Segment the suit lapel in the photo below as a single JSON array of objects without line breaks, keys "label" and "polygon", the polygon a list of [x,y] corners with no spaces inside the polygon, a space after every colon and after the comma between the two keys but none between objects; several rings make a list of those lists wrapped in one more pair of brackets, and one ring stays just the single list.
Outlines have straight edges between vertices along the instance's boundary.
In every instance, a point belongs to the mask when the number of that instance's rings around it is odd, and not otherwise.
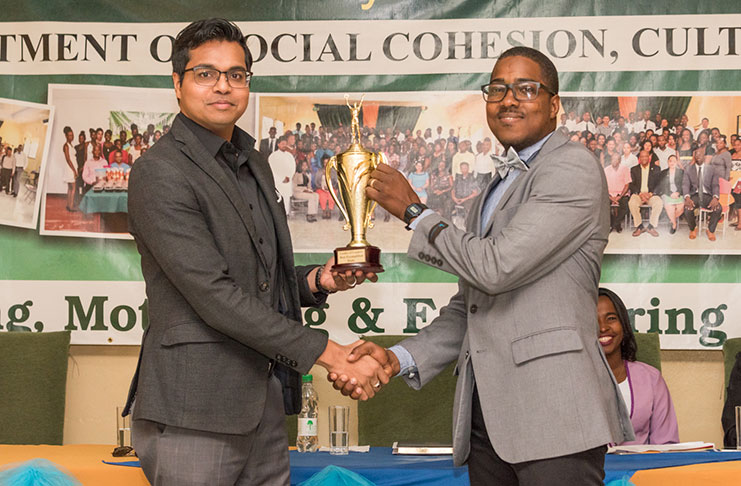
[{"label": "suit lapel", "polygon": [[[568,139],[561,130],[556,129],[553,134],[546,142],[532,161],[528,164],[529,170],[524,173],[519,175],[515,181],[510,185],[502,196],[497,205],[484,230],[483,235],[487,235],[491,231],[496,214],[503,209],[517,188],[524,183],[524,181],[532,172],[543,157],[568,141]],[[500,181],[498,175],[491,183]],[[479,218],[480,216],[481,206],[479,209]],[[492,189],[487,189],[487,193]]]},{"label": "suit lapel", "polygon": [[[284,267],[287,278],[291,279],[294,274],[292,271],[288,271],[289,267],[293,269],[292,245],[284,206],[278,203],[277,198],[277,191],[274,182],[272,172],[266,157],[253,150],[250,154],[247,162],[259,188],[267,200],[275,227],[276,235],[281,263]],[[290,203],[284,200],[284,204]]]},{"label": "suit lapel", "polygon": [[240,193],[235,180],[227,176],[217,160],[209,154],[195,136],[181,121],[176,118],[171,129],[175,138],[180,144],[180,149],[191,161],[205,172],[223,191],[239,215],[251,239],[263,264],[267,269],[267,261],[258,244],[256,243],[257,233],[253,219]]}]

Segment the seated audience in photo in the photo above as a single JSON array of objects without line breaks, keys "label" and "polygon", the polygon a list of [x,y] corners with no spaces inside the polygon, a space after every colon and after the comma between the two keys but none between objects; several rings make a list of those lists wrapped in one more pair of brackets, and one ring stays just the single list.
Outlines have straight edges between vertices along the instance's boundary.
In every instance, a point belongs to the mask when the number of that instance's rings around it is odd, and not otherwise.
[{"label": "seated audience in photo", "polygon": [[730,179],[731,193],[733,200],[733,208],[736,215],[736,231],[741,231],[741,204],[741,139],[737,138],[733,141],[734,151],[731,157],[731,166]]},{"label": "seated audience in photo", "polygon": [[460,165],[461,173],[455,176],[453,187],[451,194],[452,200],[455,205],[464,207],[466,213],[470,212],[474,202],[474,198],[480,193],[480,189],[476,179],[470,172],[468,163],[464,162]]},{"label": "seated audience in photo", "polygon": [[719,177],[730,181],[730,174],[732,166],[732,157],[726,145],[726,138],[724,135],[720,135],[716,141],[716,145],[715,154],[711,157],[710,165],[714,167]]},{"label": "seated audience in photo", "polygon": [[491,180],[493,172],[495,168],[494,162],[491,156],[496,153],[492,150],[492,142],[490,138],[486,136],[481,143],[481,152],[477,154],[475,158],[473,170],[476,175],[480,187],[486,187]]},{"label": "seated audience in photo", "polygon": [[109,166],[112,168],[117,168],[130,169],[129,164],[124,161],[124,152],[117,149],[110,153],[110,157],[113,161],[109,161]]},{"label": "seated audience in photo", "polygon": [[582,116],[582,120],[576,124],[576,131],[583,132],[587,131],[594,134],[596,130],[596,124],[592,121],[590,112],[585,112]]},{"label": "seated audience in photo", "polygon": [[650,110],[645,110],[643,114],[643,118],[633,124],[633,131],[636,132],[651,130],[653,131],[656,130],[656,126],[655,122],[650,119],[651,115]]},{"label": "seated audience in photo", "polygon": [[[656,228],[663,206],[663,202],[657,193],[661,177],[661,170],[657,165],[650,163],[650,155],[648,151],[642,150],[638,155],[639,164],[631,169],[631,182],[630,187],[631,195],[628,204],[635,228],[632,236],[636,237],[646,232],[655,237],[659,236]],[[648,227],[644,225],[640,207],[645,205],[650,206],[650,215]]]},{"label": "seated audience in photo", "polygon": [[660,164],[658,155],[654,151],[654,143],[649,139],[645,139],[641,144],[642,150],[648,152],[650,156],[650,162],[651,164],[659,166]]},{"label": "seated audience in photo", "polygon": [[114,152],[120,152],[121,154],[122,162],[128,165],[132,165],[128,151],[123,149],[123,145],[120,139],[116,139],[114,143],[114,149],[109,155],[108,160],[111,164],[114,160]]},{"label": "seated audience in photo", "polygon": [[314,175],[313,185],[317,187],[315,191],[319,198],[319,205],[323,211],[322,218],[325,219],[330,219],[335,206],[335,202],[331,195],[324,168],[329,161],[330,157],[325,154],[321,159],[322,168],[316,171]]},{"label": "seated audience in photo", "polygon": [[613,152],[611,162],[604,170],[608,188],[608,192],[611,204],[611,221],[610,231],[622,232],[622,223],[627,212],[628,208],[628,193],[631,180],[630,169],[626,166],[621,164],[621,157],[616,153]]},{"label": "seated audience in photo", "polygon": [[470,141],[466,140],[461,140],[458,145],[458,153],[453,156],[452,163],[452,175],[455,177],[462,173],[461,166],[464,163],[468,164],[469,170],[474,166],[475,156],[469,149]]},{"label": "seated audience in photo", "polygon": [[600,155],[600,160],[603,167],[607,167],[612,164],[613,155],[617,156],[620,161],[620,154],[617,152],[616,147],[615,138],[609,137],[605,142],[605,148]]},{"label": "seated audience in photo", "polygon": [[741,405],[741,352],[736,354],[734,365],[732,369],[726,391],[726,397],[722,413],[721,422],[724,434],[723,444],[724,448],[735,449],[738,445],[736,439],[736,429],[735,408]]},{"label": "seated audience in photo", "polygon": [[422,203],[426,203],[428,195],[427,190],[429,186],[429,174],[424,171],[423,162],[417,161],[414,166],[414,171],[409,174],[407,178],[408,178],[410,184]]},{"label": "seated audience in photo", "polygon": [[318,212],[319,202],[319,195],[312,191],[310,186],[311,182],[309,165],[307,161],[303,161],[300,165],[298,169],[293,176],[292,181],[292,194],[293,198],[308,201],[306,220],[311,223],[316,222],[316,216]]},{"label": "seated audience in photo", "polygon": [[94,145],[92,151],[92,156],[86,161],[83,169],[82,178],[86,185],[86,190],[96,183],[97,177],[96,170],[108,167],[108,163],[102,156],[101,149],[99,145]]},{"label": "seated audience in photo", "polygon": [[637,346],[625,304],[614,292],[600,287],[597,309],[599,341],[608,363],[617,382],[623,399],[628,410],[636,439],[623,444],[670,444],[679,442],[677,420],[669,390],[658,369],[636,360]]},{"label": "seated audience in photo", "polygon": [[451,198],[451,193],[453,186],[453,179],[444,160],[439,162],[436,169],[431,175],[430,190],[427,205],[444,217],[450,217],[452,199]]},{"label": "seated audience in photo", "polygon": [[697,235],[695,208],[703,208],[710,211],[706,232],[709,241],[716,241],[714,233],[722,213],[722,208],[719,201],[719,177],[714,167],[705,163],[705,151],[704,147],[698,147],[694,153],[694,164],[684,170],[683,191],[685,202],[684,215],[690,230],[689,239],[695,239]]},{"label": "seated audience in photo", "polygon": [[672,155],[678,155],[676,150],[671,148],[667,145],[667,135],[659,135],[657,138],[657,146],[652,149],[657,158],[660,168],[664,171],[668,166],[668,158]]},{"label": "seated audience in photo", "polygon": [[682,193],[683,188],[684,172],[678,165],[678,157],[672,153],[667,160],[668,167],[661,172],[661,177],[660,190],[664,204],[665,211],[671,223],[670,235],[677,231],[678,219],[683,213],[684,209],[684,199]]},{"label": "seated audience in photo", "polygon": [[622,152],[620,161],[621,165],[626,167],[630,169],[638,164],[637,156],[633,153],[632,148],[630,142],[624,142],[622,148]]}]

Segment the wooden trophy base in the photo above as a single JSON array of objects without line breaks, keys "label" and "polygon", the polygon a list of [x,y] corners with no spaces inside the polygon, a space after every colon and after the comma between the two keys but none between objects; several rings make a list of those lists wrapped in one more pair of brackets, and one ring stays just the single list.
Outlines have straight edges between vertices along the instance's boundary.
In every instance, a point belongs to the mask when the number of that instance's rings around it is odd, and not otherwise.
[{"label": "wooden trophy base", "polygon": [[364,247],[346,247],[334,249],[335,263],[332,268],[333,271],[341,272],[361,270],[366,273],[380,273],[384,271],[383,267],[380,263],[380,248],[373,246],[368,246]]}]

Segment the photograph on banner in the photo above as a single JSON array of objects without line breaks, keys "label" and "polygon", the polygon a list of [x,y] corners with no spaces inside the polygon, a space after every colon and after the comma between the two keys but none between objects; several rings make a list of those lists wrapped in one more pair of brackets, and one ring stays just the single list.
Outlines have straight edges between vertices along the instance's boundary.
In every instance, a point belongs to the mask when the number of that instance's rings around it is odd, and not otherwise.
[{"label": "photograph on banner", "polygon": [[50,132],[50,122],[53,118],[54,110],[52,106],[15,100],[0,98],[0,225],[7,225],[35,229],[37,225],[40,201],[40,193],[37,189],[43,182],[43,178],[49,146]]},{"label": "photograph on banner", "polygon": [[174,91],[170,89],[110,87],[106,86],[50,84],[48,91],[48,100],[56,109],[54,129],[51,136],[51,155],[43,192],[41,234],[66,236],[130,238],[127,228],[127,200],[128,172],[132,164],[168,130],[178,109]]},{"label": "photograph on banner", "polygon": [[[56,107],[55,128],[51,136],[51,156],[43,192],[41,234],[49,235],[125,239],[131,238],[127,228],[128,172],[133,164],[168,131],[179,110],[174,89],[120,87],[111,86],[49,84],[48,101]],[[248,132],[252,132],[254,111],[248,109],[237,124]]]},{"label": "photograph on banner", "polygon": [[[284,196],[295,251],[326,251],[347,245],[352,235],[343,228],[345,220],[331,193],[331,189],[341,198],[336,169],[331,169],[328,181],[325,170],[332,157],[347,150],[351,143],[352,112],[348,106],[362,102],[358,119],[361,133],[361,145],[370,152],[382,152],[390,165],[404,173],[424,204],[462,227],[476,197],[491,178],[493,162],[489,155],[502,153],[502,148],[488,129],[480,92],[425,92],[377,93],[351,93],[346,102],[343,93],[285,94],[258,94],[259,150],[267,156],[279,191]],[[374,211],[373,227],[366,232],[367,240],[385,252],[406,252],[411,235],[400,221],[378,206]]]},{"label": "photograph on banner", "polygon": [[[741,94],[689,93],[659,93],[609,94],[561,93],[562,107],[557,125],[570,133],[573,141],[584,144],[598,159],[608,179],[611,204],[611,228],[607,253],[708,254],[741,253],[741,233],[736,232],[741,199],[741,141],[738,137],[738,115],[741,111]],[[462,228],[476,196],[485,189],[495,170],[491,155],[500,155],[503,150],[487,126],[481,92],[406,92],[402,93],[366,93],[360,110],[361,144],[370,151],[383,153],[390,164],[404,173],[424,203]],[[296,251],[322,251],[346,244],[350,237],[343,227],[344,219],[330,192],[341,193],[333,168],[328,182],[325,169],[333,156],[346,150],[350,144],[351,112],[342,94],[317,93],[313,94],[260,94],[258,103],[259,149],[268,157],[277,185],[285,200]],[[373,227],[367,233],[367,240],[388,252],[405,252],[411,235],[403,229],[403,224],[377,207]],[[363,94],[352,93],[349,102],[358,103]],[[648,159],[642,167],[639,160],[644,151]],[[698,169],[704,183],[698,186]]]}]

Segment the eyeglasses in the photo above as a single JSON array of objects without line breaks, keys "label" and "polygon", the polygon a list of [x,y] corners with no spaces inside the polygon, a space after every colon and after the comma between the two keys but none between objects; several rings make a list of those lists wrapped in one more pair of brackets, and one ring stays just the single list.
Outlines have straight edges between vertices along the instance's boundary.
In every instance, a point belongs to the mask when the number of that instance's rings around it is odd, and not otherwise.
[{"label": "eyeglasses", "polygon": [[503,83],[495,82],[480,86],[484,99],[487,103],[494,103],[501,102],[505,97],[508,90],[512,91],[515,100],[523,102],[532,101],[536,99],[539,94],[541,88],[552,96],[556,94],[544,85],[539,82],[533,81],[524,81],[513,83]]},{"label": "eyeglasses", "polygon": [[184,72],[193,71],[196,84],[203,86],[207,86],[211,87],[217,84],[222,74],[226,75],[227,83],[233,88],[244,88],[248,86],[253,73],[241,68],[234,68],[227,71],[220,71],[216,69],[207,67],[196,67],[185,69]]}]

